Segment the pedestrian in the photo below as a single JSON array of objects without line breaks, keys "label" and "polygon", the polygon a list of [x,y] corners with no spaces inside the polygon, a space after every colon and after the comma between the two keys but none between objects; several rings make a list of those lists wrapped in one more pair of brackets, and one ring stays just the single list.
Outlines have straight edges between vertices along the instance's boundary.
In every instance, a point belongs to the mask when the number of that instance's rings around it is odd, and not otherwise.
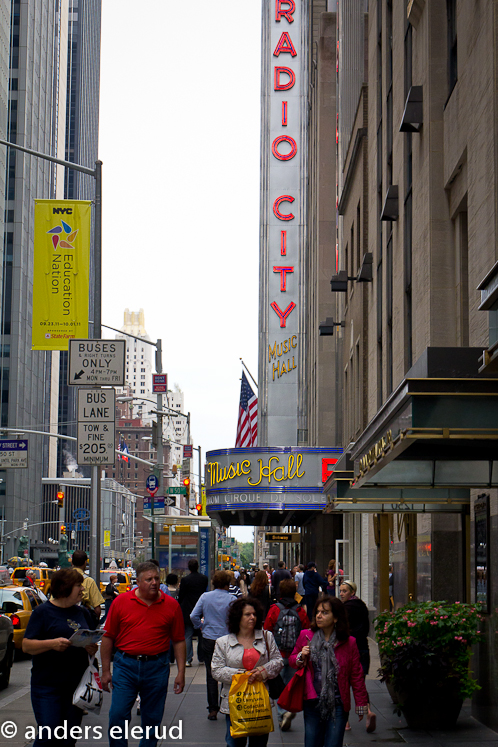
[{"label": "pedestrian", "polygon": [[[357,585],[352,581],[342,581],[339,591],[340,597],[345,607],[351,634],[355,639],[358,646],[360,661],[365,679],[369,671],[370,663],[370,656],[368,640],[368,635],[370,627],[370,620],[367,606],[357,595]],[[369,734],[374,731],[376,727],[376,716],[371,710],[369,700],[366,722],[366,730]],[[346,731],[348,728],[349,724],[346,724]]]},{"label": "pedestrian", "polygon": [[[233,738],[230,733],[231,720],[230,719],[228,697],[233,675],[243,671],[250,672],[249,683],[256,681],[264,682],[277,676],[284,665],[273,636],[264,633],[262,629],[263,621],[263,608],[257,600],[248,597],[236,600],[228,612],[228,634],[219,638],[216,642],[212,665],[214,679],[222,683],[221,702],[221,711],[226,717],[226,747],[245,747],[247,737]],[[265,747],[268,740],[268,734],[249,737],[249,747]]]},{"label": "pedestrian", "polygon": [[336,569],[336,562],[334,558],[329,561],[328,568],[326,573],[327,583],[327,588],[326,593],[330,596],[336,596],[336,580],[338,576]]},{"label": "pedestrian", "polygon": [[[118,596],[110,608],[101,645],[102,673],[102,687],[108,692],[112,686],[112,698],[109,716],[109,744],[113,747],[126,747],[125,726],[131,717],[131,709],[139,693],[141,697],[141,723],[144,735],[140,741],[141,747],[155,747],[160,736],[163,740],[166,736],[160,732],[169,680],[169,645],[172,640],[178,671],[174,684],[174,692],[179,695],[184,689],[186,651],[183,618],[179,603],[160,590],[159,570],[153,562],[149,561],[137,565],[137,588]],[[112,677],[110,667],[113,649],[114,656]]]},{"label": "pedestrian", "polygon": [[[199,564],[197,559],[193,558],[188,561],[189,574],[181,579],[178,597],[178,600],[183,614],[185,629],[185,637],[187,649],[187,661],[186,666],[191,668],[193,657],[193,644],[192,639],[194,635],[194,628],[190,616],[200,596],[207,591],[208,585],[208,580],[207,576],[198,572]],[[202,645],[202,634],[198,631],[197,657],[200,664],[204,661]]]},{"label": "pedestrian", "polygon": [[23,582],[23,587],[34,588],[36,585],[35,581],[36,577],[36,573],[32,569],[28,569],[26,572],[25,578]]},{"label": "pedestrian", "polygon": [[305,597],[305,592],[303,583],[303,579],[305,570],[305,566],[303,564],[299,564],[294,578],[297,584],[297,592],[300,596]]},{"label": "pedestrian", "polygon": [[[71,646],[70,638],[77,629],[89,629],[90,623],[89,612],[78,604],[82,598],[82,584],[80,575],[76,569],[65,569],[54,572],[51,579],[51,599],[42,605],[37,606],[32,610],[22,644],[22,651],[32,656],[31,683],[31,701],[38,728],[48,726],[49,734],[43,732],[35,739],[33,747],[48,747],[59,742],[55,737],[51,738],[55,728],[66,723],[69,734],[71,728],[81,724],[83,711],[72,704],[73,695],[88,665],[88,655],[94,656],[98,648],[94,643],[83,648]],[[75,746],[76,739],[70,738],[63,743],[69,747]]]},{"label": "pedestrian", "polygon": [[263,570],[266,574],[268,579],[268,584],[271,585],[271,572],[270,572],[268,563],[264,563],[263,566]]},{"label": "pedestrian", "polygon": [[95,629],[99,623],[102,607],[106,603],[95,581],[89,575],[85,574],[85,570],[88,558],[86,552],[79,550],[73,552],[71,560],[73,566],[80,574],[82,578],[82,584],[83,592],[82,605],[86,607],[90,613],[91,623],[91,629]]},{"label": "pedestrian", "polygon": [[268,574],[263,570],[257,572],[253,582],[251,585],[249,593],[251,597],[259,600],[263,607],[264,613],[264,618],[266,618],[271,604],[269,583],[268,578]]},{"label": "pedestrian", "polygon": [[316,602],[318,598],[320,586],[324,591],[327,585],[327,580],[321,577],[317,570],[315,562],[309,562],[303,577],[303,584],[305,592],[305,603],[308,615],[310,617],[315,607]]},{"label": "pedestrian", "polygon": [[275,600],[279,598],[279,586],[280,582],[284,579],[291,579],[292,577],[290,571],[286,569],[285,561],[278,561],[278,569],[273,572],[272,577],[271,584],[272,582],[273,598]]},{"label": "pedestrian", "polygon": [[228,570],[227,572],[230,578],[229,593],[233,595],[238,598],[242,597],[242,592],[238,584],[238,579],[236,579],[234,571]]},{"label": "pedestrian", "polygon": [[248,584],[247,580],[248,576],[244,568],[240,568],[239,587],[242,594],[242,596],[247,596],[248,592]]},{"label": "pedestrian", "polygon": [[368,698],[356,643],[354,638],[350,637],[346,613],[343,603],[335,597],[325,596],[316,603],[310,628],[301,632],[293,652],[289,658],[291,666],[298,668],[306,667],[305,678],[304,713],[305,735],[304,747],[341,747],[351,705],[350,689],[352,688],[357,712],[360,722],[368,709]]},{"label": "pedestrian", "polygon": [[178,596],[179,592],[178,585],[178,575],[173,573],[169,573],[166,578],[166,593],[174,599],[178,601]]},{"label": "pedestrian", "polygon": [[109,578],[109,583],[106,587],[104,592],[105,608],[104,616],[101,621],[101,625],[104,624],[108,614],[109,609],[113,601],[119,594],[119,590],[117,587],[118,576],[115,574],[111,574]]},{"label": "pedestrian", "polygon": [[221,570],[216,572],[213,577],[213,591],[202,593],[191,614],[191,620],[194,628],[202,628],[202,639],[206,677],[209,720],[216,720],[219,709],[219,701],[218,686],[212,675],[211,664],[216,641],[220,637],[228,633],[227,620],[229,607],[234,603],[235,597],[229,593],[230,577],[226,571]]},{"label": "pedestrian", "polygon": [[[264,628],[272,632],[283,659],[284,665],[280,673],[283,680],[287,686],[294,673],[289,663],[289,656],[293,651],[301,630],[309,628],[310,622],[304,608],[295,600],[296,588],[296,582],[292,579],[284,579],[280,582],[279,589],[280,598],[277,603],[271,606],[265,621]],[[277,704],[279,724],[282,731],[288,731],[296,714],[288,712]]]}]

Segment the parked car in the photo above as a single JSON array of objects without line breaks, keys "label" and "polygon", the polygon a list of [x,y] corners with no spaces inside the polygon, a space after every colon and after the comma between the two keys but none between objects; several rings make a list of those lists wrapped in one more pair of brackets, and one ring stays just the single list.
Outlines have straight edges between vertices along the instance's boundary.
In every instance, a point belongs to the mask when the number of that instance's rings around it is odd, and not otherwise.
[{"label": "parked car", "polygon": [[[14,658],[14,635],[13,624],[9,616],[0,613],[0,689],[4,689],[9,685],[11,670]],[[10,583],[10,575],[6,567],[0,567],[0,585],[3,583]]]},{"label": "parked car", "polygon": [[35,588],[13,586],[15,585],[9,585],[0,586],[0,613],[9,617],[13,627],[13,642],[16,652],[22,650],[22,643],[27,626],[33,609],[44,602]]},{"label": "parked car", "polygon": [[29,570],[35,572],[35,586],[48,597],[50,596],[50,591],[51,579],[54,572],[53,569],[34,566],[32,567],[18,567],[14,569],[11,578],[11,583],[16,586],[23,586],[27,571]]},{"label": "parked car", "polygon": [[117,576],[117,587],[120,593],[128,591],[132,588],[132,584],[130,575],[124,571],[118,570],[114,571],[110,570],[111,571],[100,571],[100,589],[102,594],[104,595],[105,589],[110,582],[110,578],[113,574]]}]

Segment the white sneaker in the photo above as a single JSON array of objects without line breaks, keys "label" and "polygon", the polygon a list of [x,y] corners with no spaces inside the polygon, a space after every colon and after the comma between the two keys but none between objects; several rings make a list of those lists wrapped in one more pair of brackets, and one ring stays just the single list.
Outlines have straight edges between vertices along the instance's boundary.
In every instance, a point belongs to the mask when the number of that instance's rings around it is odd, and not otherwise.
[{"label": "white sneaker", "polygon": [[192,667],[192,662],[186,662],[186,665],[184,666],[188,667]]}]

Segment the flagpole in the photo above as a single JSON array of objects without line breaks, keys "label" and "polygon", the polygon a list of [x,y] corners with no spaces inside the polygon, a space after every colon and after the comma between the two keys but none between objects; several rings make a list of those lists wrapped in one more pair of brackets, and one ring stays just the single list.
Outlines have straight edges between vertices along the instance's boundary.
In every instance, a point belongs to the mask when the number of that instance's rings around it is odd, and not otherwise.
[{"label": "flagpole", "polygon": [[243,366],[247,372],[257,388],[258,388],[258,385],[254,378],[245,364],[242,358],[240,358],[240,360]]}]

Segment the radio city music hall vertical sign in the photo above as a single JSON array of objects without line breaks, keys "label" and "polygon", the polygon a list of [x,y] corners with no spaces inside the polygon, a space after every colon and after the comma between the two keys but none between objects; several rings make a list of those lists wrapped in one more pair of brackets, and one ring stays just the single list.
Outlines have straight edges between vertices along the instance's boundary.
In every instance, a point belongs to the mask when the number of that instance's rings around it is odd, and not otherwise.
[{"label": "radio city music hall vertical sign", "polygon": [[306,249],[305,217],[307,145],[307,0],[263,0],[262,120],[260,286],[259,400],[262,444],[280,446],[297,444],[299,402],[303,397],[300,387],[304,385],[305,373],[302,369],[305,321]]}]

